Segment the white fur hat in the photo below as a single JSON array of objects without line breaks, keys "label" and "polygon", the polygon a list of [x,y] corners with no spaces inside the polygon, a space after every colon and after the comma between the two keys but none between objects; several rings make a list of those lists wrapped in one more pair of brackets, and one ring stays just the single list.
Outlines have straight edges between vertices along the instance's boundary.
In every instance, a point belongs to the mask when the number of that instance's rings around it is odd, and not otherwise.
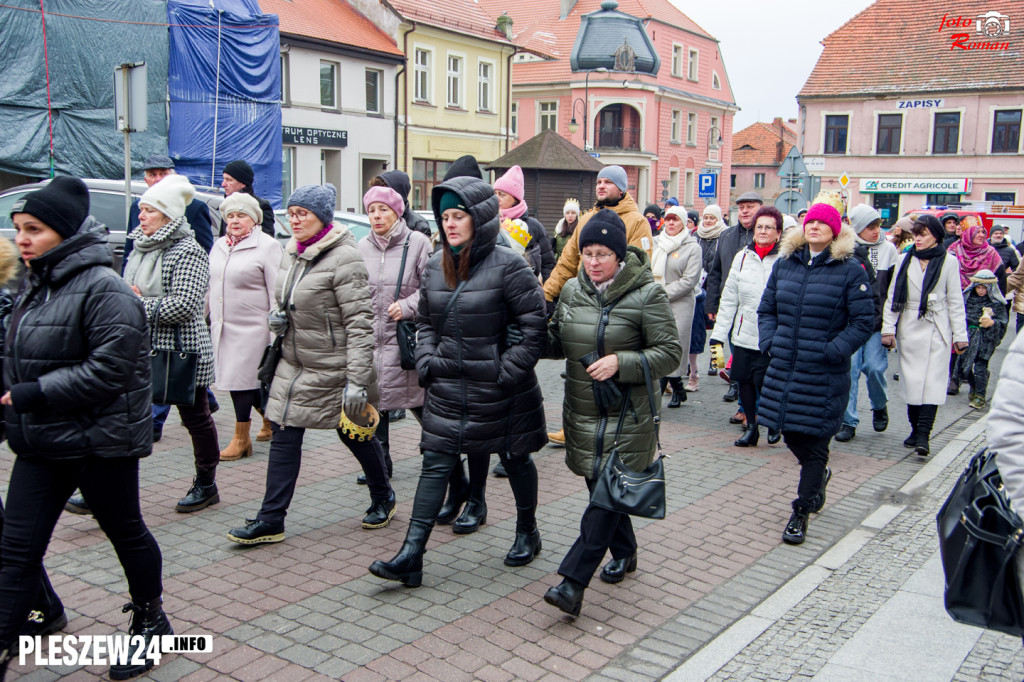
[{"label": "white fur hat", "polygon": [[147,190],[139,200],[140,205],[144,204],[153,207],[171,219],[175,220],[185,215],[186,208],[195,196],[195,190],[186,176],[173,174],[165,177]]}]

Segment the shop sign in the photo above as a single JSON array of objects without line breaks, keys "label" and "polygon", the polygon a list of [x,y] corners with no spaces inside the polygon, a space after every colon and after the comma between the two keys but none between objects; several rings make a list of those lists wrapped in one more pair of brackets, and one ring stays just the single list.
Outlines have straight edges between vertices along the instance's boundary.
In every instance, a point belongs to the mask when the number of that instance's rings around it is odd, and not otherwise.
[{"label": "shop sign", "polygon": [[972,179],[914,178],[864,178],[859,180],[859,192],[864,193],[929,194],[969,194],[972,190]]},{"label": "shop sign", "polygon": [[283,126],[282,144],[291,144],[314,145],[326,147],[347,147],[347,131],[341,130],[320,129],[303,127]]}]

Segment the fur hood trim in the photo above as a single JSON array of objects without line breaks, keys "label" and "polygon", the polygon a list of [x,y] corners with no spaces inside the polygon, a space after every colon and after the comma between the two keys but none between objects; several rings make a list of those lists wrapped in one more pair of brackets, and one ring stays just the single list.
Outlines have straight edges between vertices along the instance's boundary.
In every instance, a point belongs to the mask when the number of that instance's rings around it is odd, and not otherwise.
[{"label": "fur hood trim", "polygon": [[[856,244],[856,236],[852,228],[844,223],[838,236],[834,239],[829,248],[832,258],[836,260],[844,260],[853,255]],[[780,257],[788,257],[800,250],[807,244],[802,228],[790,230],[783,236],[780,247]]]}]

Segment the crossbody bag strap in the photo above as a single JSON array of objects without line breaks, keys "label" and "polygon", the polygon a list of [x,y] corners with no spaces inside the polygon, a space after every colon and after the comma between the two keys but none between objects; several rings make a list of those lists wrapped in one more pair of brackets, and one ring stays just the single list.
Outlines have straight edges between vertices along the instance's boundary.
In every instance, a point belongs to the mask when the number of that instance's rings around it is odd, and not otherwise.
[{"label": "crossbody bag strap", "polygon": [[639,351],[642,366],[646,385],[650,409],[655,429],[658,458],[664,457],[660,443],[660,415],[656,408],[651,373],[648,361],[643,351]]},{"label": "crossbody bag strap", "polygon": [[404,277],[404,270],[406,263],[409,246],[409,236],[407,236],[403,246],[403,250],[399,273],[394,296],[394,300],[397,302],[400,296],[400,292]]},{"label": "crossbody bag strap", "polygon": [[613,444],[613,449],[617,446],[626,417],[631,404],[628,391],[625,391],[622,396],[620,411]]}]

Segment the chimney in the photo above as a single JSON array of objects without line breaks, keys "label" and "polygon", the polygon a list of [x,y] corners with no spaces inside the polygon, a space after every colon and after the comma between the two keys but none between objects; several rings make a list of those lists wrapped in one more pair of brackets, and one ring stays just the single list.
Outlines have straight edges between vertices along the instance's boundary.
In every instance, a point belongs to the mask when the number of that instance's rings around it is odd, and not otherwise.
[{"label": "chimney", "polygon": [[513,19],[505,11],[496,19],[496,30],[500,33],[507,39],[512,40],[512,33]]},{"label": "chimney", "polygon": [[785,152],[784,133],[784,125],[781,117],[774,117],[772,126],[778,126],[778,140],[776,144],[776,165],[780,165],[785,157],[784,150]]},{"label": "chimney", "polygon": [[576,0],[560,0],[560,19],[565,19],[573,9],[576,3]]}]

